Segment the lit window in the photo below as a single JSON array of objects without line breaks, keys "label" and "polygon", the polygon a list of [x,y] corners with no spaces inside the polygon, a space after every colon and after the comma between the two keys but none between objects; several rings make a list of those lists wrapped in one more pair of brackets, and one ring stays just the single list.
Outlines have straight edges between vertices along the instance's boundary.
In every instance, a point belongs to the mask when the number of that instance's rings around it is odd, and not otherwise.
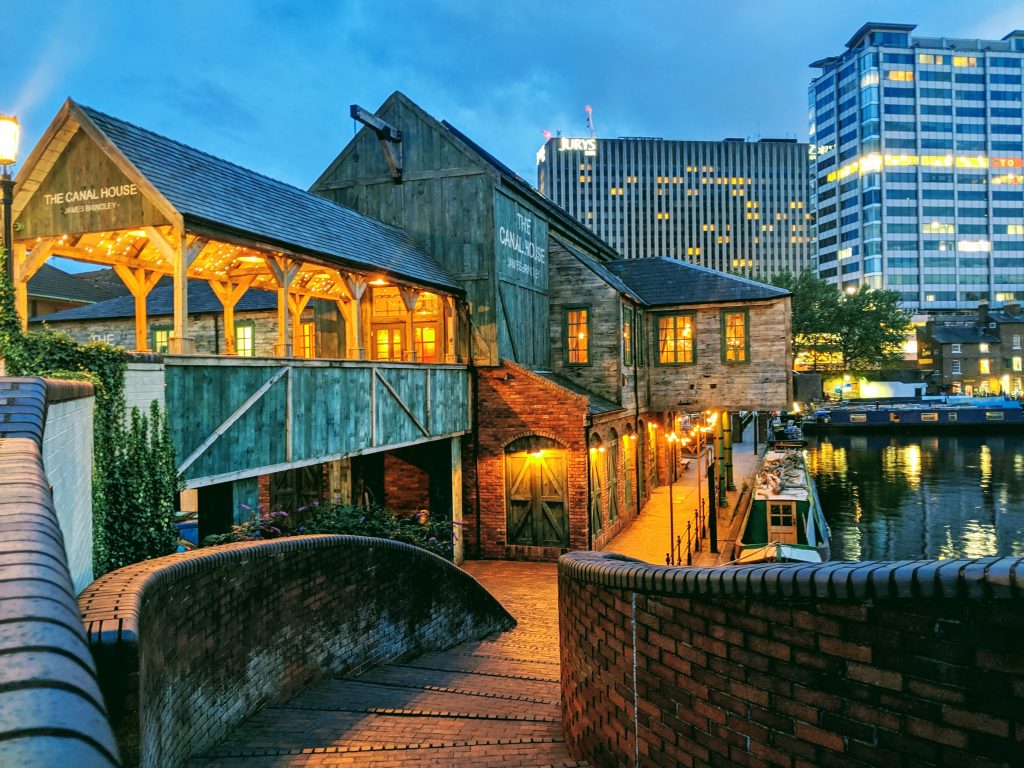
[{"label": "lit window", "polygon": [[922,230],[924,234],[953,234],[955,230],[954,224],[934,221],[936,222],[926,222],[923,226]]},{"label": "lit window", "polygon": [[235,351],[236,355],[250,357],[254,356],[254,325],[253,321],[237,321],[235,324]]},{"label": "lit window", "polygon": [[693,362],[694,340],[694,320],[693,315],[668,315],[659,317],[659,362],[663,364],[687,364]]},{"label": "lit window", "polygon": [[978,348],[979,353],[989,353],[989,344],[985,343],[979,343]]},{"label": "lit window", "polygon": [[979,358],[979,374],[990,374],[990,360],[987,358]]},{"label": "lit window", "polygon": [[972,67],[977,66],[977,58],[972,56],[952,56],[952,63],[954,67]]},{"label": "lit window", "polygon": [[942,65],[944,62],[944,55],[928,54],[918,54],[918,64],[931,64]]},{"label": "lit window", "polygon": [[702,227],[702,231],[715,231],[716,224],[703,224]]},{"label": "lit window", "polygon": [[893,70],[888,72],[888,79],[894,81],[903,81],[905,82],[914,80],[914,73],[910,71]]},{"label": "lit window", "polygon": [[404,318],[406,314],[406,308],[396,287],[374,287],[372,301],[372,313],[375,318]]},{"label": "lit window", "polygon": [[1012,370],[1016,372],[1021,372],[1024,368],[1024,359],[1020,356],[1013,356],[1011,361],[1012,365]]},{"label": "lit window", "polygon": [[633,365],[632,312],[629,307],[623,306],[623,361],[624,365],[629,366]]},{"label": "lit window", "polygon": [[565,330],[567,357],[567,364],[572,365],[584,365],[589,364],[589,314],[587,309],[583,308],[566,310],[565,321]]},{"label": "lit window", "polygon": [[436,328],[432,326],[421,326],[414,329],[414,341],[417,362],[437,362]]},{"label": "lit window", "polygon": [[1016,225],[1012,224],[1007,226],[1007,234],[1013,234],[1017,235],[1024,234],[1024,225]]},{"label": "lit window", "polygon": [[171,326],[155,326],[152,330],[152,348],[154,353],[163,354],[169,352],[169,342],[172,330]]},{"label": "lit window", "polygon": [[300,340],[301,348],[296,351],[296,356],[306,358],[315,358],[315,342],[316,336],[315,323],[310,322],[308,323],[302,323],[300,327]]},{"label": "lit window", "polygon": [[722,354],[722,361],[726,363],[745,363],[749,361],[748,344],[748,315],[746,311],[723,311],[721,320],[723,341]]},{"label": "lit window", "polygon": [[401,333],[401,329],[377,329],[375,333],[376,337],[376,359],[380,360],[393,361],[401,360],[402,350]]}]

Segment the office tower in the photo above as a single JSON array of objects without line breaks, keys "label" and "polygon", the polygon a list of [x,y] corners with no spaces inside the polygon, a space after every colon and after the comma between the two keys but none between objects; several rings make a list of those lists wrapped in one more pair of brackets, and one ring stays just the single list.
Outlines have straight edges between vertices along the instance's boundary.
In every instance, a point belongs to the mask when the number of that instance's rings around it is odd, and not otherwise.
[{"label": "office tower", "polygon": [[807,145],[788,139],[681,141],[652,138],[624,138],[612,139],[551,137],[537,154],[539,190],[608,242],[626,258],[666,256],[713,268],[767,279],[782,270],[798,271],[809,263],[811,246],[807,199],[809,183]]},{"label": "office tower", "polygon": [[810,150],[812,169],[812,201],[816,216],[816,262],[819,275],[849,291],[863,284],[898,291],[906,308],[923,312],[974,307],[980,301],[1018,301],[1024,294],[1024,160],[1021,89],[1024,31],[1014,31],[999,41],[912,37],[915,25],[870,23],[863,26],[846,44],[846,52],[810,64],[821,71],[809,85]]}]

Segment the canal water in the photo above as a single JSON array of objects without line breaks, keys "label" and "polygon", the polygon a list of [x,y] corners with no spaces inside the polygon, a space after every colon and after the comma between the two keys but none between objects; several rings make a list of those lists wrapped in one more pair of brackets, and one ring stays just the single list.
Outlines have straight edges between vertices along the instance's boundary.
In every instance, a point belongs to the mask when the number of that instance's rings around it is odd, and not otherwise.
[{"label": "canal water", "polygon": [[1024,555],[1024,435],[831,435],[809,436],[808,463],[831,529],[832,560],[884,560]]}]

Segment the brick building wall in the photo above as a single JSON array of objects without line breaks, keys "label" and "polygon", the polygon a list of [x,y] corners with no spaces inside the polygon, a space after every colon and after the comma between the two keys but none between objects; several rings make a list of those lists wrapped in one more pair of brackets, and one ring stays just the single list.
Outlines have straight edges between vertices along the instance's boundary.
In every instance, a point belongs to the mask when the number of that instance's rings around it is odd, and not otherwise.
[{"label": "brick building wall", "polygon": [[1024,623],[1019,577],[1024,558],[937,561],[770,565],[708,569],[669,569],[594,553],[574,553],[559,563],[563,727],[572,755],[596,766],[894,766],[937,765],[1015,766],[1024,764],[1024,671],[1019,652]]},{"label": "brick building wall", "polygon": [[[650,369],[650,408],[690,412],[706,409],[738,411],[785,409],[791,401],[792,381],[792,360],[790,322],[790,297],[769,301],[729,305],[682,306],[677,309],[660,308],[647,314]],[[665,314],[695,313],[694,348],[695,362],[691,365],[663,365],[658,363],[658,317]],[[722,362],[721,310],[747,310],[748,317],[750,363],[728,364]]]},{"label": "brick building wall", "polygon": [[310,536],[226,545],[150,560],[110,573],[93,583],[78,600],[104,695],[125,763],[157,768],[183,765],[187,758],[212,746],[237,724],[268,703],[284,701],[318,679],[331,675],[355,674],[374,665],[394,662],[482,637],[514,625],[512,618],[474,579],[449,562],[408,544],[386,540],[344,536]]},{"label": "brick building wall", "polygon": [[[604,462],[602,477],[604,485],[601,501],[602,528],[592,534],[592,549],[601,549],[617,535],[638,516],[637,491],[636,453],[641,449],[640,440],[628,437],[635,428],[634,416],[617,415],[596,420],[591,428],[591,436],[599,437],[606,452],[589,451],[589,459]],[[607,489],[613,486],[608,475],[609,467],[607,457],[613,442],[617,443],[618,454],[616,488],[617,516],[612,520],[610,494]],[[650,488],[644,484],[641,505],[650,497]],[[649,418],[651,414],[643,414]]]},{"label": "brick building wall", "polygon": [[555,559],[563,551],[557,548],[511,546],[507,542],[505,456],[505,447],[520,437],[536,435],[555,440],[567,449],[567,500],[569,523],[569,549],[587,548],[587,446],[585,440],[585,427],[588,407],[587,398],[574,394],[519,366],[506,363],[500,368],[481,368],[476,372],[479,453],[474,456],[474,440],[463,440],[464,517],[467,549],[470,556],[488,558]]},{"label": "brick building wall", "polygon": [[[410,461],[406,451],[400,450],[384,454],[384,506],[399,514],[411,514],[423,509],[430,509],[429,476],[427,472]],[[444,443],[443,448],[448,450],[448,444]]]}]

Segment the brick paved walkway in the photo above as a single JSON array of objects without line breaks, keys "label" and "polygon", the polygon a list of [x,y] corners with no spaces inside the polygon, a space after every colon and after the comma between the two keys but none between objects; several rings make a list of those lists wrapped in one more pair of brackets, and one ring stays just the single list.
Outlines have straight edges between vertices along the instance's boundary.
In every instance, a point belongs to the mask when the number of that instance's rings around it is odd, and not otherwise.
[{"label": "brick paved walkway", "polygon": [[[658,565],[665,565],[670,542],[669,509],[669,485],[656,487],[636,520],[603,547],[604,551],[619,553]],[[717,507],[718,519],[718,539],[720,554],[711,553],[707,540],[702,541],[703,551],[693,553],[693,565],[713,565],[731,558],[733,515],[743,483],[752,475],[756,462],[752,442],[733,444],[733,476],[737,491],[727,492],[728,501],[726,507]],[[673,485],[674,533],[686,540],[687,522],[696,528],[697,478],[696,468],[692,463]],[[702,491],[707,505],[707,476],[701,471]],[[686,565],[684,544],[682,564]],[[759,444],[759,451],[763,451],[763,444]]]},{"label": "brick paved walkway", "polygon": [[480,642],[465,643],[446,652],[425,655],[401,664],[381,666],[353,679],[335,678],[321,681],[285,705],[263,709],[205,756],[190,761],[193,768],[220,766],[264,768],[271,766],[430,766],[460,764],[468,766],[576,766],[565,749],[560,726],[557,587],[556,564],[479,561],[466,563],[466,568],[505,605],[519,623],[514,629]]}]

